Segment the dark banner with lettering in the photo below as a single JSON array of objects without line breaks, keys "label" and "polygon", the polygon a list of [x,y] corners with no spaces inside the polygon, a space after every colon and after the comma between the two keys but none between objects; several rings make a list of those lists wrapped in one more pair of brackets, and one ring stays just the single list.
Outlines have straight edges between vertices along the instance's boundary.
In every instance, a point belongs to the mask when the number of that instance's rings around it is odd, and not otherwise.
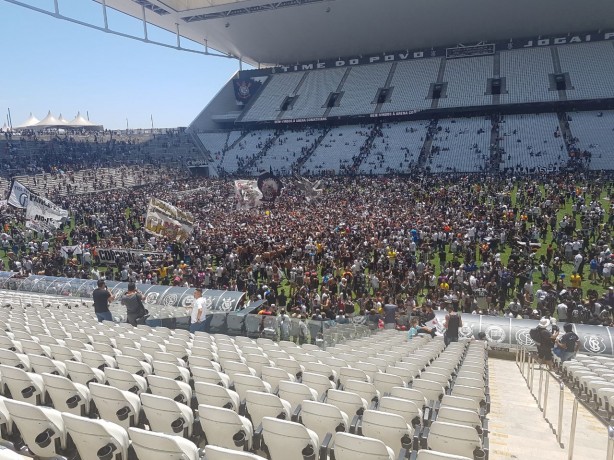
[{"label": "dark banner with lettering", "polygon": [[145,251],[130,249],[111,249],[99,248],[97,252],[101,264],[105,264],[107,265],[115,263],[117,259],[122,259],[127,263],[131,265],[136,265],[140,263],[145,259],[149,259],[151,263],[156,263],[163,260],[166,256],[166,254],[162,252]]},{"label": "dark banner with lettering", "polygon": [[[252,77],[280,73],[325,69],[389,62],[398,62],[410,60],[417,60],[436,57],[459,58],[492,55],[497,51],[501,51],[532,48],[570,44],[606,41],[614,41],[614,30],[607,31],[572,33],[565,35],[544,36],[497,41],[488,43],[479,43],[472,45],[455,45],[446,47],[411,50],[403,50],[372,55],[366,55],[283,65],[271,68],[241,71],[239,79],[234,81],[245,81]],[[237,87],[235,83],[235,92]]]}]

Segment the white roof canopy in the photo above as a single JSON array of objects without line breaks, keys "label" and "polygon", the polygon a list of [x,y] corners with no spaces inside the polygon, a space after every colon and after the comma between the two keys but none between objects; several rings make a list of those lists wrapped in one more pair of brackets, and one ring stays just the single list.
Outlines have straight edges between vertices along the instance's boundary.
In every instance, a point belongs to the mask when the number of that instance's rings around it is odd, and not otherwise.
[{"label": "white roof canopy", "polygon": [[35,125],[41,121],[35,117],[31,112],[30,115],[28,119],[21,124],[16,127],[17,128],[27,128]]}]

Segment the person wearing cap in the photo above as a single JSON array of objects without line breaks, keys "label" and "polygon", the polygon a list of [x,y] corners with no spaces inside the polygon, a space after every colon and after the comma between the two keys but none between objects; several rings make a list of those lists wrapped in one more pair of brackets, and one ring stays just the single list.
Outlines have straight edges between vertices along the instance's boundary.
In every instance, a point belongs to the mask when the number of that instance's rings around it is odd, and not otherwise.
[{"label": "person wearing cap", "polygon": [[205,300],[202,296],[202,288],[195,288],[193,295],[195,300],[192,306],[192,309],[190,321],[190,333],[200,332],[207,332],[212,318],[212,314],[208,314],[207,307]]},{"label": "person wearing cap", "polygon": [[543,316],[537,325],[539,339],[536,340],[537,344],[538,358],[541,364],[545,364],[552,367],[553,361],[553,355],[552,350],[559,333],[558,328],[554,333],[547,329],[551,326],[551,320]]}]

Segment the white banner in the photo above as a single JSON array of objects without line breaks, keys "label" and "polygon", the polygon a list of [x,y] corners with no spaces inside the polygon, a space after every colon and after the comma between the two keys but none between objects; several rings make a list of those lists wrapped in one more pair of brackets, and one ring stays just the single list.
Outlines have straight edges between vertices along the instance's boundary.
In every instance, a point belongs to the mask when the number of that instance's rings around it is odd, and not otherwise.
[{"label": "white banner", "polygon": [[263,195],[259,188],[256,180],[235,180],[235,195],[237,199],[237,210],[247,210],[258,207],[260,206]]},{"label": "white banner", "polygon": [[194,219],[191,214],[183,211],[170,204],[155,198],[151,198],[148,207],[145,225],[145,230],[154,235],[166,238],[172,241],[183,242],[190,238],[193,230]]},{"label": "white banner", "polygon": [[38,232],[42,232],[46,230],[53,230],[58,229],[65,220],[68,219],[68,211],[62,209],[45,198],[30,193],[28,204],[26,208],[26,227],[34,230]]},{"label": "white banner", "polygon": [[131,249],[105,248],[98,248],[97,251],[100,263],[106,265],[115,263],[116,259],[124,259],[124,261],[131,265],[137,265],[142,263],[143,259],[148,259],[155,264],[165,259],[167,253]]},{"label": "white banner", "polygon": [[12,181],[11,188],[7,202],[10,205],[17,208],[23,209],[27,208],[30,196],[30,192],[26,187],[16,180]]}]

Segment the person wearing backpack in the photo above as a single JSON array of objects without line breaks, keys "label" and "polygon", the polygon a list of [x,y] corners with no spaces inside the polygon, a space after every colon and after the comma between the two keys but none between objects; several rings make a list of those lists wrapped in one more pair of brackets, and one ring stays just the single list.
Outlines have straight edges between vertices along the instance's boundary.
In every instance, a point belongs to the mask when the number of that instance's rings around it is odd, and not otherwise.
[{"label": "person wearing backpack", "polygon": [[536,328],[530,330],[530,337],[536,342],[538,354],[538,358],[541,364],[545,364],[551,367],[553,363],[553,355],[552,351],[554,344],[559,332],[557,331],[553,333],[548,328],[551,324],[550,320],[544,316],[539,322]]},{"label": "person wearing backpack", "polygon": [[579,338],[573,330],[573,326],[570,322],[564,325],[564,335],[556,339],[554,352],[561,360],[563,362],[570,360],[575,356],[580,347]]}]

